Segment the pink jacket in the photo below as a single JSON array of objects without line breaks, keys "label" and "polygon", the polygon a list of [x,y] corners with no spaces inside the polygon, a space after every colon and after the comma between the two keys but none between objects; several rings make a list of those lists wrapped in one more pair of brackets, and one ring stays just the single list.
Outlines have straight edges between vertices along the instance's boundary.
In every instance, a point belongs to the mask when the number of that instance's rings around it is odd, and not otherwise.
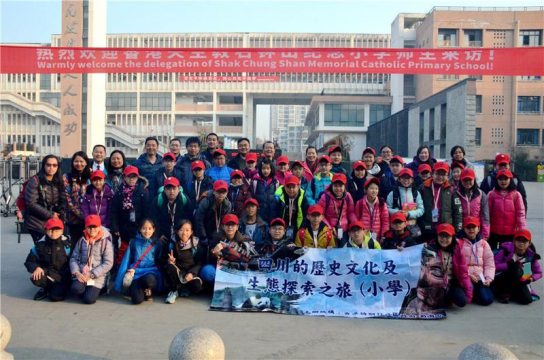
[{"label": "pink jacket", "polygon": [[484,239],[488,239],[490,234],[490,225],[489,212],[488,199],[486,194],[481,190],[477,188],[477,193],[473,193],[470,199],[458,189],[457,194],[460,198],[462,207],[463,215],[463,219],[469,216],[477,217],[480,221],[481,227],[480,233]]},{"label": "pink jacket", "polygon": [[493,280],[495,275],[495,264],[493,252],[487,241],[483,240],[478,236],[478,240],[473,245],[469,239],[459,239],[459,244],[462,248],[461,249],[462,253],[465,258],[468,268],[469,277],[471,278],[472,282],[476,283],[481,280],[479,274],[483,274],[486,280]]},{"label": "pink jacket", "polygon": [[285,173],[279,172],[281,171],[276,171],[275,175],[275,179],[281,184],[279,185],[284,185],[285,180],[287,177],[292,175],[291,171],[286,171]]},{"label": "pink jacket", "polygon": [[303,163],[304,169],[304,175],[303,175],[310,183],[314,176],[318,171],[320,166],[316,166],[316,168],[315,172],[312,173],[305,160]]},{"label": "pink jacket", "polygon": [[[356,221],[354,213],[354,203],[350,194],[346,190],[345,195],[342,199],[336,199],[335,195],[331,193],[331,186],[329,185],[323,193],[318,202],[324,210],[324,214],[325,218],[332,228],[338,224],[338,213],[342,207],[339,229],[340,227],[345,234],[348,230],[348,224],[351,222]],[[342,202],[345,204],[342,206]]]},{"label": "pink jacket", "polygon": [[362,221],[366,229],[377,234],[377,240],[379,241],[389,229],[390,225],[390,219],[387,205],[385,201],[378,199],[374,213],[372,217],[371,216],[370,208],[367,202],[367,196],[365,195],[362,199],[357,202],[355,206],[355,214],[356,220]]},{"label": "pink jacket", "polygon": [[[467,298],[467,302],[470,303],[472,302],[473,293],[473,289],[469,275],[468,267],[467,262],[463,254],[462,249],[463,243],[457,239],[457,245],[454,249],[452,261],[453,271],[453,277],[458,283],[465,293]],[[441,258],[442,257],[441,250],[439,250],[438,252]]]},{"label": "pink jacket", "polygon": [[517,229],[526,229],[525,208],[521,194],[516,190],[509,191],[504,198],[500,191],[493,189],[488,195],[488,200],[490,215],[491,232],[500,235],[513,235]]}]

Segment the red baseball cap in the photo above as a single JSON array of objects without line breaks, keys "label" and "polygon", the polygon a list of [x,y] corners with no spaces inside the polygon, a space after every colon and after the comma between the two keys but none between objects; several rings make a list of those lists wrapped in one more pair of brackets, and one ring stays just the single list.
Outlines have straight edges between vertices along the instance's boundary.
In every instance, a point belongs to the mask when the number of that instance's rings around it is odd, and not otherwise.
[{"label": "red baseball cap", "polygon": [[285,180],[284,184],[285,186],[290,184],[295,185],[300,185],[300,179],[296,176],[288,176]]},{"label": "red baseball cap", "polygon": [[99,216],[97,215],[88,215],[85,219],[85,228],[93,226],[100,227],[101,227],[101,220]]},{"label": "red baseball cap", "polygon": [[393,162],[397,163],[404,164],[404,162],[402,158],[403,157],[401,157],[397,155],[396,155],[391,158],[390,163],[395,163]]},{"label": "red baseball cap", "polygon": [[437,234],[446,233],[451,236],[454,236],[455,234],[455,230],[453,226],[451,224],[447,223],[442,223],[444,224],[440,224],[437,229]]},{"label": "red baseball cap", "polygon": [[373,183],[378,185],[379,187],[380,183],[380,179],[376,178],[371,178],[367,180],[366,180],[364,184],[364,189],[366,189],[369,185]]},{"label": "red baseball cap", "polygon": [[48,230],[56,228],[64,229],[64,225],[62,221],[60,219],[56,218],[52,218],[48,220],[45,225],[45,229]]},{"label": "red baseball cap", "polygon": [[295,166],[299,166],[304,168],[304,165],[302,161],[300,160],[296,160],[292,163],[291,168],[294,168]]},{"label": "red baseball cap", "polygon": [[432,167],[431,169],[430,165],[426,164],[423,164],[418,167],[418,173],[420,174],[425,171],[431,172],[432,171]]},{"label": "red baseball cap", "polygon": [[442,170],[446,172],[447,173],[449,173],[450,169],[449,165],[445,162],[438,162],[434,164],[433,168],[433,172],[438,172],[436,171]]},{"label": "red baseball cap", "polygon": [[365,229],[365,227],[362,221],[357,221],[350,223],[348,230],[349,229],[350,232],[354,227],[358,227],[362,229]]},{"label": "red baseball cap", "polygon": [[321,215],[325,214],[324,213],[324,211],[322,207],[318,204],[313,204],[315,205],[311,205],[308,209],[308,212],[306,213],[311,214],[318,213]]},{"label": "red baseball cap", "polygon": [[244,177],[244,176],[243,172],[240,170],[235,170],[231,172],[230,176],[231,180],[234,176],[238,176],[242,178]]},{"label": "red baseball cap", "polygon": [[226,157],[226,152],[222,149],[216,149],[213,154],[212,157],[212,158],[218,156],[222,155]]},{"label": "red baseball cap", "polygon": [[362,153],[363,157],[365,154],[365,153],[370,152],[375,156],[376,152],[376,150],[371,147],[368,147],[364,149]]},{"label": "red baseball cap", "polygon": [[192,171],[198,168],[204,170],[206,168],[205,164],[201,161],[200,160],[196,160],[191,163],[191,171]]},{"label": "red baseball cap", "polygon": [[332,162],[329,156],[324,155],[319,158],[318,163],[325,162],[332,163]]},{"label": "red baseball cap", "polygon": [[234,214],[228,214],[224,216],[221,222],[221,224],[226,225],[224,224],[232,223],[239,224],[239,220],[237,216]]},{"label": "red baseball cap", "polygon": [[333,147],[329,148],[328,153],[329,157],[333,152],[342,152],[342,148],[340,146],[336,145],[337,146],[331,146]]},{"label": "red baseball cap", "polygon": [[278,165],[283,164],[289,164],[290,162],[287,156],[281,156],[277,158],[276,162]]},{"label": "red baseball cap", "polygon": [[342,173],[337,173],[333,175],[331,183],[340,182],[344,184],[344,186],[347,182],[347,179],[345,175]]},{"label": "red baseball cap", "polygon": [[170,177],[166,178],[163,184],[164,187],[169,186],[179,187],[180,185],[179,181],[177,178],[173,177]]},{"label": "red baseball cap", "polygon": [[162,158],[163,161],[166,160],[167,157],[169,157],[174,161],[176,160],[176,156],[173,153],[169,152],[167,153],[165,153]]},{"label": "red baseball cap", "polygon": [[404,213],[400,211],[397,212],[391,215],[391,220],[390,218],[391,223],[395,221],[399,221],[406,222],[407,220],[407,219]]},{"label": "red baseball cap", "polygon": [[95,178],[99,178],[104,179],[106,178],[105,173],[101,170],[96,170],[92,172],[90,179],[93,180]]},{"label": "red baseball cap", "polygon": [[270,227],[280,224],[281,225],[285,228],[286,226],[286,224],[284,220],[280,218],[274,218],[270,223]]},{"label": "red baseball cap", "polygon": [[480,227],[480,221],[478,218],[471,216],[469,216],[465,218],[463,222],[463,228],[467,227],[469,225],[474,225],[478,227]]},{"label": "red baseball cap", "polygon": [[257,154],[255,153],[247,153],[245,159],[246,162],[252,161],[257,162]]},{"label": "red baseball cap", "polygon": [[139,176],[139,172],[137,167],[133,166],[128,166],[124,169],[123,174],[126,176],[134,174],[138,176]]},{"label": "red baseball cap", "polygon": [[245,209],[246,206],[251,204],[256,206],[259,207],[259,202],[254,198],[250,198],[245,201],[243,205]]},{"label": "red baseball cap", "polygon": [[497,179],[502,176],[505,176],[509,178],[513,179],[513,175],[511,171],[506,169],[503,169],[498,172],[496,176]]},{"label": "red baseball cap", "polygon": [[403,168],[399,173],[399,177],[401,177],[405,175],[407,175],[411,177],[411,178],[415,177],[413,175],[413,171],[411,169],[407,168]]},{"label": "red baseball cap", "polygon": [[225,190],[228,191],[228,184],[223,180],[218,180],[214,182],[213,187],[213,191]]},{"label": "red baseball cap", "polygon": [[453,161],[451,165],[451,169],[458,168],[465,169],[465,165],[460,162],[456,161]]},{"label": "red baseball cap", "polygon": [[516,230],[514,235],[514,239],[519,238],[517,237],[522,237],[530,241],[532,240],[532,236],[529,230],[525,229],[521,230]]},{"label": "red baseball cap", "polygon": [[495,158],[495,164],[509,164],[510,162],[510,157],[506,154],[498,154]]},{"label": "red baseball cap", "polygon": [[462,181],[467,178],[475,180],[476,179],[475,172],[471,169],[465,169],[461,172],[460,179]]},{"label": "red baseball cap", "polygon": [[352,167],[353,171],[354,170],[360,167],[363,167],[366,171],[367,167],[366,164],[362,161],[355,161]]}]

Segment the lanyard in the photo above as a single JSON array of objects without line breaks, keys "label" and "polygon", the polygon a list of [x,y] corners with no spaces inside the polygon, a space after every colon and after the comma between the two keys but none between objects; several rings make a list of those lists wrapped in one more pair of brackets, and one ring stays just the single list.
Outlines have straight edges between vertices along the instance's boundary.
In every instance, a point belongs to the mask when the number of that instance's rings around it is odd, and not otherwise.
[{"label": "lanyard", "polygon": [[380,211],[376,211],[379,204],[379,200],[378,202],[376,198],[375,205],[371,208],[369,201],[368,203],[368,197],[366,197],[365,201],[369,210],[370,214],[370,227],[372,230],[376,216],[379,212]]},{"label": "lanyard", "polygon": [[294,210],[294,203],[295,199],[290,199],[289,197],[289,206],[288,204],[289,210],[289,227],[293,226],[292,225],[292,217]]},{"label": "lanyard", "polygon": [[94,245],[94,241],[92,244],[89,242],[88,241],[87,255],[88,256],[87,261],[87,265],[89,266],[89,270],[92,269],[92,259],[91,255],[92,253],[92,249]]},{"label": "lanyard", "polygon": [[358,191],[358,187],[355,181],[353,181],[353,185],[354,185],[356,193]]},{"label": "lanyard", "polygon": [[167,204],[169,214],[171,219],[172,227],[174,226],[175,214],[176,209],[177,205],[175,202],[172,208],[170,207],[170,203]]},{"label": "lanyard", "polygon": [[235,194],[233,193],[235,192],[231,192],[232,196],[231,199],[231,203],[234,204],[236,199],[237,199],[239,194],[240,188],[238,187]]},{"label": "lanyard", "polygon": [[477,248],[478,240],[476,240],[473,246],[471,243],[471,252],[475,259],[477,267],[478,265],[479,267],[478,253],[477,255],[478,251]]},{"label": "lanyard", "polygon": [[435,188],[434,184],[431,184],[433,194],[434,204],[434,205],[433,209],[438,209],[438,204],[440,200],[441,193],[440,192],[440,188],[437,194],[435,196]]},{"label": "lanyard", "polygon": [[100,206],[97,206],[98,201],[97,203],[96,193],[93,193],[95,202],[95,206],[96,214],[100,216],[102,204],[103,196],[104,192],[103,190],[100,194]]},{"label": "lanyard", "polygon": [[461,197],[465,199],[467,203],[467,216],[470,216],[471,206],[470,197],[468,193],[466,194],[468,195],[463,196],[462,194]]},{"label": "lanyard", "polygon": [[[215,218],[216,222],[216,232],[219,232],[220,226],[220,222],[222,206],[222,202],[219,206],[219,210],[220,211],[216,212]],[[217,205],[216,208],[217,210]]]},{"label": "lanyard", "polygon": [[339,212],[336,203],[337,202],[333,199],[334,210],[336,215],[337,215],[337,227],[340,227],[341,220],[342,216],[343,208],[345,200],[345,196],[341,201],[341,205],[340,210]]},{"label": "lanyard", "polygon": [[200,196],[201,185],[202,181],[196,180],[195,182],[195,186],[196,200],[198,200]]},{"label": "lanyard", "polygon": [[315,248],[318,248],[318,232],[314,232],[312,229],[312,233],[314,245]]}]

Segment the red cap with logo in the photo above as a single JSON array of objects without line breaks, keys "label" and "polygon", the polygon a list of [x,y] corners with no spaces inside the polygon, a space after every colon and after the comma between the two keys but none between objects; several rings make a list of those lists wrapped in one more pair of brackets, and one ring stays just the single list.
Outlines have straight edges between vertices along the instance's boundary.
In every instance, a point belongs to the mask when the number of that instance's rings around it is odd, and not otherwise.
[{"label": "red cap with logo", "polygon": [[371,147],[368,147],[364,149],[362,153],[363,156],[367,153],[369,152],[373,154],[374,155],[376,154],[376,150]]},{"label": "red cap with logo", "polygon": [[523,230],[516,230],[514,234],[514,239],[521,237],[526,239],[530,241],[532,240],[532,236],[529,230],[525,229],[521,229]]},{"label": "red cap with logo", "polygon": [[502,169],[504,170],[500,170],[497,174],[496,177],[498,180],[501,176],[505,176],[511,179],[513,179],[513,175],[511,171],[506,169]]},{"label": "red cap with logo", "polygon": [[437,162],[433,167],[433,172],[438,172],[436,171],[442,170],[446,172],[447,173],[449,173],[450,168],[448,164],[445,162]]},{"label": "red cap with logo", "polygon": [[139,172],[137,167],[133,166],[128,166],[124,169],[123,174],[126,176],[131,175],[135,175],[139,176]]},{"label": "red cap with logo", "polygon": [[350,232],[353,228],[358,227],[364,230],[365,228],[365,227],[362,221],[356,221],[351,223],[350,222],[349,228]]},{"label": "red cap with logo", "polygon": [[244,177],[243,174],[244,173],[240,170],[235,170],[231,172],[230,177],[231,179],[235,177],[236,176],[238,176],[242,178]]},{"label": "red cap with logo", "polygon": [[278,165],[283,164],[289,164],[290,161],[289,160],[287,156],[283,156],[283,155],[279,157],[278,157],[276,162]]},{"label": "red cap with logo", "polygon": [[246,162],[248,162],[252,161],[257,162],[257,154],[255,153],[247,153],[245,159]]},{"label": "red cap with logo", "polygon": [[296,160],[292,163],[291,168],[294,168],[295,166],[299,166],[304,168],[304,165],[302,161],[300,160]]},{"label": "red cap with logo", "polygon": [[469,216],[465,218],[463,222],[463,228],[465,228],[470,225],[474,225],[475,226],[480,227],[480,221],[478,218],[471,216]]},{"label": "red cap with logo", "polygon": [[465,179],[470,179],[474,180],[476,179],[475,172],[471,169],[465,169],[461,172],[460,176],[460,180],[462,181]]},{"label": "red cap with logo", "polygon": [[218,156],[222,155],[226,157],[226,153],[225,150],[221,149],[216,149],[213,154],[212,157],[212,158]]},{"label": "red cap with logo", "polygon": [[319,158],[318,163],[325,162],[332,163],[332,162],[329,156],[324,155]]},{"label": "red cap with logo", "polygon": [[318,213],[321,215],[325,214],[324,213],[324,211],[322,207],[318,204],[313,204],[315,205],[311,205],[308,209],[308,214],[313,214]]},{"label": "red cap with logo", "polygon": [[437,234],[445,233],[451,236],[454,236],[455,234],[455,230],[453,226],[451,224],[447,223],[442,223],[444,224],[440,224],[437,229]]},{"label": "red cap with logo", "polygon": [[280,218],[274,218],[270,223],[270,227],[277,225],[283,225],[281,226],[286,227],[286,224],[284,220]]},{"label": "red cap with logo", "polygon": [[453,161],[451,165],[451,169],[453,170],[455,168],[465,169],[465,165],[462,163],[457,161]]},{"label": "red cap with logo", "polygon": [[170,152],[166,153],[165,153],[162,158],[163,161],[167,159],[167,158],[171,158],[174,162],[176,159],[176,158],[175,154],[174,154]]},{"label": "red cap with logo", "polygon": [[251,199],[247,199],[244,203],[244,205],[243,203],[244,208],[248,205],[254,205],[258,207],[259,207],[259,202],[254,198],[249,198]]},{"label": "red cap with logo", "polygon": [[196,170],[194,169],[199,169],[204,170],[206,166],[205,165],[202,161],[198,160],[196,160],[191,163],[191,171]]},{"label": "red cap with logo", "polygon": [[180,185],[179,181],[177,178],[173,177],[170,177],[166,178],[163,184],[164,187],[170,186],[179,187]]},{"label": "red cap with logo", "polygon": [[391,215],[391,220],[390,218],[391,223],[395,222],[396,221],[406,222],[407,220],[407,219],[404,213],[400,211],[397,212]]},{"label": "red cap with logo", "polygon": [[343,183],[345,185],[347,183],[347,179],[345,175],[342,173],[337,173],[333,175],[332,179],[332,183],[339,182]]},{"label": "red cap with logo", "polygon": [[410,176],[412,178],[414,177],[413,174],[412,170],[408,168],[403,168],[399,173],[399,177],[402,177],[406,175]]},{"label": "red cap with logo", "polygon": [[418,173],[420,174],[426,171],[431,172],[432,170],[431,166],[427,164],[423,164],[418,167]]},{"label": "red cap with logo", "polygon": [[506,154],[498,154],[495,158],[495,164],[499,165],[500,164],[509,164],[510,162],[510,157]]},{"label": "red cap with logo", "polygon": [[289,176],[285,179],[284,184],[285,186],[290,185],[300,185],[300,179],[296,176],[290,175],[292,176]]},{"label": "red cap with logo", "polygon": [[56,218],[52,218],[48,220],[45,225],[45,229],[48,230],[56,228],[64,229],[64,225],[62,221],[60,219]]},{"label": "red cap with logo", "polygon": [[99,216],[97,215],[88,215],[85,219],[85,228],[93,226],[97,227],[101,227],[101,220]]},{"label": "red cap with logo", "polygon": [[228,184],[223,180],[218,180],[214,182],[213,187],[213,191],[217,191],[222,190],[228,191]]},{"label": "red cap with logo", "polygon": [[105,173],[101,170],[96,170],[92,172],[91,177],[90,179],[92,180],[96,178],[104,179],[106,178]]},{"label": "red cap with logo", "polygon": [[331,146],[333,147],[329,148],[328,153],[329,157],[333,152],[342,152],[342,148],[340,146],[336,145],[337,146]]},{"label": "red cap with logo", "polygon": [[374,183],[375,184],[379,186],[380,184],[380,179],[378,178],[371,178],[367,180],[366,180],[364,184],[364,189],[366,189],[369,185]]},{"label": "red cap with logo", "polygon": [[390,163],[397,163],[404,164],[404,162],[402,158],[403,157],[401,157],[397,155],[396,155],[391,158]]},{"label": "red cap with logo", "polygon": [[228,214],[224,216],[221,223],[224,225],[230,223],[232,223],[239,224],[239,220],[237,216],[234,214]]},{"label": "red cap with logo", "polygon": [[355,161],[352,167],[353,171],[354,170],[359,168],[362,167],[366,170],[367,168],[366,164],[362,161]]}]

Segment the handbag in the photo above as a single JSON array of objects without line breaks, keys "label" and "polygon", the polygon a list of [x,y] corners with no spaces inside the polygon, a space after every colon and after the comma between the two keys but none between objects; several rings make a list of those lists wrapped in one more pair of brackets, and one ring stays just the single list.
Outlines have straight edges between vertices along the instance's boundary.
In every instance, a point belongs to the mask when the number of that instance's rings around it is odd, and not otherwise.
[{"label": "handbag", "polygon": [[[131,285],[134,279],[134,276],[135,272],[133,271],[127,271],[124,276],[123,279],[123,290],[126,292]],[[135,270],[139,264],[148,252],[150,251],[154,244],[154,241],[146,250],[136,263],[132,268],[132,270]]]}]

